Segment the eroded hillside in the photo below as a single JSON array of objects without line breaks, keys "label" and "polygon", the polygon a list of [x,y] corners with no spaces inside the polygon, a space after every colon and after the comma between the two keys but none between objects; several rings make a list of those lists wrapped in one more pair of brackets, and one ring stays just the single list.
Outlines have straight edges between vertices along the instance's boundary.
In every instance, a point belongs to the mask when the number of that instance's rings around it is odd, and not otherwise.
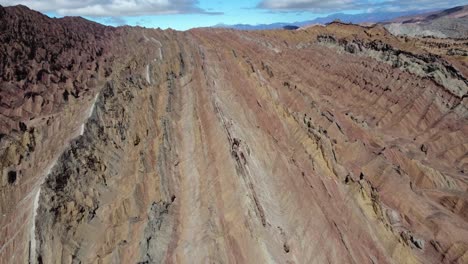
[{"label": "eroded hillside", "polygon": [[468,5],[463,6],[459,6],[444,10],[397,18],[384,23],[386,28],[395,35],[402,35],[426,37],[434,36],[440,38],[455,38],[466,39],[468,35]]},{"label": "eroded hillside", "polygon": [[127,27],[111,28],[76,18],[50,19],[23,7],[0,8],[1,27],[1,154],[2,180],[0,203],[0,263],[9,263],[296,263],[468,263],[468,151],[468,89],[466,56],[446,52],[451,45],[464,52],[468,50],[459,40],[423,40],[394,37],[381,27],[368,28],[337,23],[295,31],[263,31],[251,32],[220,29],[199,29],[182,32]]}]

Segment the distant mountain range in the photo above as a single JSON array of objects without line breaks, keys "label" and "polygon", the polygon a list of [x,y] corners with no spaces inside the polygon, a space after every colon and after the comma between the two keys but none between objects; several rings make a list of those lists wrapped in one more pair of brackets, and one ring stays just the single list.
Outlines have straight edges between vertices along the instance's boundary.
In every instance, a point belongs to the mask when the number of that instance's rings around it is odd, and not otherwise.
[{"label": "distant mountain range", "polygon": [[459,6],[441,11],[417,14],[417,15],[399,17],[382,23],[393,35],[403,35],[416,37],[432,36],[442,38],[468,38],[468,5],[463,6]]},{"label": "distant mountain range", "polygon": [[288,26],[292,26],[303,27],[308,25],[319,24],[326,24],[331,22],[335,20],[339,20],[346,23],[375,23],[387,21],[400,17],[405,16],[410,16],[422,13],[422,12],[426,13],[435,10],[426,10],[424,11],[417,11],[395,12],[361,13],[363,14],[350,14],[338,13],[329,15],[324,17],[320,17],[312,20],[302,21],[290,23],[283,22],[268,24],[251,25],[247,24],[238,24],[232,25],[220,24],[213,26],[219,28],[231,28],[241,30],[259,30],[280,29]]},{"label": "distant mountain range", "polygon": [[468,5],[463,6],[459,6],[443,10],[421,13],[414,15],[406,16],[402,16],[391,20],[389,23],[425,23],[444,18],[450,18],[454,19],[459,18],[463,18],[468,16]]}]

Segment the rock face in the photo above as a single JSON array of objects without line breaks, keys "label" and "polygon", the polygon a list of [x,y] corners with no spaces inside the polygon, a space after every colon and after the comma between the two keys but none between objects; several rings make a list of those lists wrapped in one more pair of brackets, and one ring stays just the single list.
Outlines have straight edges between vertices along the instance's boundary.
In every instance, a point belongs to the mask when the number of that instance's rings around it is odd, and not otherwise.
[{"label": "rock face", "polygon": [[433,12],[425,14],[397,18],[389,22],[383,23],[389,31],[396,35],[405,35],[415,37],[424,37],[431,36],[441,38],[462,38],[466,39],[468,35],[468,5],[456,7],[441,11]]},{"label": "rock face", "polygon": [[124,27],[110,28],[77,18],[49,19],[24,7],[0,8],[1,68],[1,132],[0,263],[11,263],[316,263],[468,263],[468,142],[467,57],[447,51],[453,49],[468,52],[460,40],[423,40],[394,37],[381,27],[363,27],[338,23],[296,31],[272,31],[244,32],[221,29],[199,29],[183,32]]}]

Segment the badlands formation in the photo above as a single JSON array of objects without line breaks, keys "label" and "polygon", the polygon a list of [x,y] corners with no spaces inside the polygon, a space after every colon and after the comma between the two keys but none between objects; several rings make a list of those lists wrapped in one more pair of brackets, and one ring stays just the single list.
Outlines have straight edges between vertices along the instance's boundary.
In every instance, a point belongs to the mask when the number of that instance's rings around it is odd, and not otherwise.
[{"label": "badlands formation", "polygon": [[0,263],[409,263],[468,263],[468,74],[468,39],[412,38],[392,35],[382,26],[366,27],[337,23],[294,31],[239,31],[223,29],[196,29],[184,32],[128,27],[107,27],[79,18],[51,19],[23,6],[0,8],[0,164],[2,175],[0,190]]}]

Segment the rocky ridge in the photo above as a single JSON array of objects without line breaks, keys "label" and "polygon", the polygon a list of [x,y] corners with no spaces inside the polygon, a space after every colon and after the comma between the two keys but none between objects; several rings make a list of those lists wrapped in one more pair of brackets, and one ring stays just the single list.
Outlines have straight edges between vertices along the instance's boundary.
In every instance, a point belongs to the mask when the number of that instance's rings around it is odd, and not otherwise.
[{"label": "rocky ridge", "polygon": [[[109,28],[77,18],[50,19],[23,7],[0,8],[1,31],[3,60],[1,76],[2,132],[2,176],[0,218],[0,263],[120,263],[203,262],[372,263],[466,263],[468,259],[467,170],[468,98],[466,57],[446,52],[453,48],[468,52],[457,40],[424,40],[394,37],[381,26],[363,27],[338,23],[296,31],[270,31],[244,32],[222,29],[199,29],[183,32],[124,27]],[[32,54],[30,48],[35,42],[47,45]],[[21,36],[25,30],[35,39],[31,40]]]},{"label": "rocky ridge", "polygon": [[468,5],[463,6],[459,6],[444,10],[424,14],[402,17],[394,19],[388,22],[384,22],[386,28],[395,35],[406,35],[414,37],[426,37],[449,38],[455,38],[466,39],[468,35]]}]

